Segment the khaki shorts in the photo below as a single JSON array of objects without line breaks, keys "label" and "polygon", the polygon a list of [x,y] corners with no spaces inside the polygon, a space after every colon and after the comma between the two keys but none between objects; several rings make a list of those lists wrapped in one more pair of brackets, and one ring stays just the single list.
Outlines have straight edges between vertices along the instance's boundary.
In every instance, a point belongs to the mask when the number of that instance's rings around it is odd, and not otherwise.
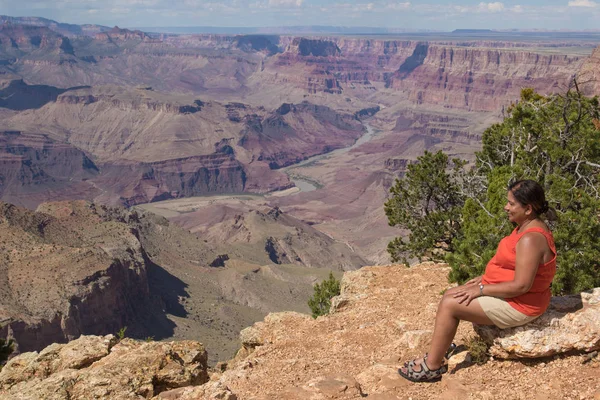
[{"label": "khaki shorts", "polygon": [[522,313],[513,308],[510,304],[503,299],[487,296],[483,296],[476,299],[489,319],[498,327],[502,329],[519,326],[523,325],[536,319],[539,316],[529,316]]}]

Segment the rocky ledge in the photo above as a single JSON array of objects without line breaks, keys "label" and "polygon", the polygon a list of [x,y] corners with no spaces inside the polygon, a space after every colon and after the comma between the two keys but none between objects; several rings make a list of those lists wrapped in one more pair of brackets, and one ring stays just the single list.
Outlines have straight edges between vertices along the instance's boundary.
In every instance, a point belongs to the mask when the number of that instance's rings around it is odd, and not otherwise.
[{"label": "rocky ledge", "polygon": [[600,287],[577,295],[561,297],[554,297],[548,310],[540,317],[525,326],[502,330],[494,327],[476,326],[476,332],[491,345],[490,352],[494,357],[503,358],[540,358],[573,351],[591,352],[600,349]]},{"label": "rocky ledge", "polygon": [[118,341],[114,335],[102,336],[84,336],[67,344],[54,344],[39,352],[25,353],[11,360],[0,372],[0,397],[4,399],[78,399],[103,398],[120,399],[129,398],[136,399],[151,398],[162,392],[181,387],[203,384],[208,381],[207,366],[207,354],[202,344],[192,341],[168,342],[142,342],[129,339]]},{"label": "rocky ledge", "polygon": [[[463,362],[453,362],[451,370],[441,382],[428,385],[410,383],[399,376],[396,371],[403,363],[426,352],[431,338],[437,306],[442,292],[450,286],[447,282],[448,266],[426,263],[409,269],[400,266],[367,267],[344,274],[341,296],[334,298],[331,315],[314,319],[298,313],[273,313],[240,334],[243,348],[224,373],[216,381],[243,399],[357,399],[365,397],[376,399],[524,399],[528,398],[567,399],[600,399],[598,384],[599,359],[581,364],[590,357],[575,354],[563,354],[537,360],[506,361],[494,356],[483,365],[476,365],[463,356]],[[593,322],[585,319],[591,309],[578,317],[567,317],[560,321],[566,326],[572,323],[572,335],[586,335],[584,327]],[[461,323],[455,340],[460,346],[477,334],[470,323]],[[568,380],[564,379],[564,371],[576,371]],[[554,305],[564,302],[556,299]]]},{"label": "rocky ledge", "polygon": [[[359,270],[345,273],[342,283],[342,294],[334,300],[330,315],[314,319],[307,315],[290,312],[269,314],[265,319],[242,331],[240,337],[243,346],[234,359],[212,373],[207,384],[201,345],[196,342],[168,343],[147,343],[125,340],[112,347],[113,336],[80,339],[67,345],[54,345],[39,353],[28,353],[12,359],[0,374],[0,397],[14,399],[34,398],[73,399],[93,398],[200,399],[257,399],[360,399],[366,397],[376,400],[421,399],[573,399],[600,399],[598,384],[600,361],[594,354],[561,354],[539,360],[500,360],[495,356],[483,365],[473,364],[465,354],[452,361],[450,370],[440,382],[427,385],[410,383],[399,376],[396,370],[406,361],[426,352],[431,337],[437,306],[443,291],[449,287],[447,280],[449,267],[437,264],[426,263],[409,269],[401,266],[365,267]],[[578,320],[572,334],[583,334],[584,316],[591,311],[597,291],[584,295],[586,302],[581,310],[567,315],[560,320],[564,326]],[[462,345],[476,334],[471,323],[460,323],[455,341]],[[565,302],[554,300],[555,305]]]}]

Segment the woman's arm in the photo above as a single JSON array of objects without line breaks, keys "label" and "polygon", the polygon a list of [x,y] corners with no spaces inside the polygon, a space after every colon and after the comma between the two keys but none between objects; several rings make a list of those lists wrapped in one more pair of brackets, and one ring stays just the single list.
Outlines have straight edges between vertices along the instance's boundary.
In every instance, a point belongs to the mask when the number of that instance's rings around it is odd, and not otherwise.
[{"label": "woman's arm", "polygon": [[[512,298],[528,292],[532,285],[539,265],[543,259],[543,257],[547,244],[545,237],[539,233],[531,232],[524,235],[517,244],[516,249],[516,259],[515,276],[513,281],[484,285],[483,295],[501,298]],[[459,298],[459,303],[466,301],[467,306],[473,299],[481,296],[480,290],[478,285],[469,285],[465,284],[462,290],[457,290],[453,297]]]}]

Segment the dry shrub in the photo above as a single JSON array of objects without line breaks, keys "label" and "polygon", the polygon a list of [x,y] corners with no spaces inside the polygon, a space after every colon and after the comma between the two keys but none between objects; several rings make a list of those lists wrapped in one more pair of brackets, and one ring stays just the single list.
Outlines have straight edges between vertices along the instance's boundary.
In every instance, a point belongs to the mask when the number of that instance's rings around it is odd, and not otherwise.
[{"label": "dry shrub", "polygon": [[489,346],[480,336],[474,335],[467,339],[465,345],[470,355],[473,362],[481,365],[487,362],[489,358],[488,350]]}]

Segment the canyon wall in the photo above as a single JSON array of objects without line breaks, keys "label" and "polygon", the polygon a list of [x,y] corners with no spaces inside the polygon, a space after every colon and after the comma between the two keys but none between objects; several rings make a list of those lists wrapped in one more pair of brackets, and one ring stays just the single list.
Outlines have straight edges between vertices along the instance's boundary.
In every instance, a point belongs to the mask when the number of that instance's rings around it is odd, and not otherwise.
[{"label": "canyon wall", "polygon": [[225,193],[240,193],[245,191],[247,179],[244,166],[230,154],[224,153],[215,153],[210,155],[173,159],[148,163],[125,163],[119,162],[102,164],[102,173],[93,182],[99,187],[103,188],[104,192],[96,197],[96,201],[107,204],[120,204],[126,206],[176,198]]},{"label": "canyon wall", "polygon": [[99,172],[98,168],[85,153],[70,144],[54,140],[46,135],[32,134],[16,131],[0,131],[0,198],[6,201],[34,208],[41,202],[51,200],[67,199],[71,197],[78,197],[89,198],[99,192],[86,181],[97,176]]},{"label": "canyon wall", "polygon": [[410,99],[418,104],[426,103],[473,110],[492,111],[498,110],[519,98],[520,90],[525,87],[532,87],[542,93],[565,90],[571,77],[582,65],[584,58],[559,55],[540,54],[526,51],[448,47],[440,45],[423,45],[420,51],[426,53],[414,65],[401,68],[388,79],[387,86],[407,92]]},{"label": "canyon wall", "polygon": [[[264,192],[292,187],[287,175],[274,170],[341,147],[349,146],[363,134],[364,129],[359,117],[376,113],[377,107],[358,113],[340,112],[328,107],[304,102],[296,104],[285,103],[273,111],[243,103],[204,101],[188,95],[167,95],[148,88],[132,89],[111,85],[107,86],[72,88],[57,96],[55,101],[11,115],[3,120],[6,127],[17,132],[27,132],[28,142],[21,133],[20,151],[24,160],[22,164],[49,174],[50,168],[43,163],[49,157],[56,164],[53,169],[66,168],[70,162],[73,166],[67,183],[58,172],[53,172],[52,186],[36,188],[58,191],[67,184],[82,184],[70,194],[108,204],[130,205],[173,198],[223,193]],[[14,193],[27,191],[32,183],[11,173],[12,186],[4,189],[0,196],[26,206],[36,205],[34,197],[31,202],[19,201]],[[48,154],[35,158],[36,141],[62,146],[70,151],[61,156]],[[16,143],[4,150],[6,162],[15,160]],[[92,175],[76,172],[82,169],[95,169]],[[21,92],[30,91],[30,85],[17,86]],[[84,159],[79,167],[75,166],[77,154]],[[57,200],[62,198],[48,195],[48,199]]]},{"label": "canyon wall", "polygon": [[[522,87],[532,87],[543,93],[565,90],[571,76],[579,70],[586,57],[552,54],[541,49],[537,52],[516,47],[511,48],[483,47],[490,44],[466,43],[462,45],[408,41],[393,41],[360,39],[332,38],[307,42],[305,52],[298,52],[297,47],[289,46],[285,52],[268,60],[265,67],[274,82],[296,85],[311,93],[321,92],[352,96],[354,88],[369,88],[374,91],[383,86],[402,92],[413,103],[476,111],[497,111],[518,99]],[[340,52],[321,53],[319,48],[337,46]]]},{"label": "canyon wall", "polygon": [[597,47],[592,53],[590,57],[586,59],[578,74],[578,81],[585,95],[592,96],[600,94],[600,47]]},{"label": "canyon wall", "polygon": [[[154,312],[148,286],[147,269],[147,260],[139,241],[126,224],[115,224],[109,220],[104,220],[84,203],[63,204],[57,211],[67,215],[59,218],[46,214],[36,213],[0,202],[0,228],[3,238],[2,253],[6,255],[0,268],[1,289],[2,293],[0,335],[14,338],[18,344],[19,351],[38,350],[54,342],[63,342],[71,340],[82,334],[92,334],[116,332],[123,327],[130,326],[132,331],[142,332],[140,323]],[[82,224],[87,224],[87,230],[82,229]],[[160,303],[155,303],[156,309],[160,309]],[[157,323],[161,318],[156,314]]]},{"label": "canyon wall", "polygon": [[175,90],[199,93],[208,91],[219,95],[239,93],[245,90],[265,90],[280,85],[301,89],[310,94],[323,93],[363,97],[355,89],[379,90],[386,87],[399,91],[413,102],[468,110],[495,111],[515,100],[521,87],[532,87],[543,92],[560,90],[574,73],[579,71],[586,57],[561,54],[556,48],[574,48],[582,43],[462,40],[455,39],[426,41],[340,37],[307,37],[252,35],[183,35],[179,36],[161,35],[151,37],[141,32],[115,28],[98,34],[93,38],[70,39],[43,27],[8,26],[0,30],[0,40],[3,50],[2,61],[31,82],[56,86],[102,84],[150,85],[160,90]]}]

